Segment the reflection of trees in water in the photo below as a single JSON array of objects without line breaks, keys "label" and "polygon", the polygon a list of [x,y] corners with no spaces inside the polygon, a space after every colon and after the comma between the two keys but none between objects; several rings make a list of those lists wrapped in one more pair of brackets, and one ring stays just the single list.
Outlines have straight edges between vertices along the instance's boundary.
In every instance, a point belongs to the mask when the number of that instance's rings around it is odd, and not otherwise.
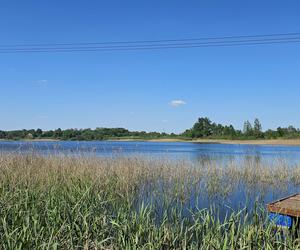
[{"label": "reflection of trees in water", "polygon": [[257,164],[261,163],[262,157],[261,152],[257,146],[250,146],[248,147],[247,147],[245,151],[245,155],[244,157],[245,161],[249,161],[254,162]]},{"label": "reflection of trees in water", "polygon": [[[197,152],[192,156],[192,160],[194,160],[200,164],[209,164],[213,162],[220,164],[228,164],[228,162],[250,162],[254,163],[259,164],[266,160],[269,157],[265,157],[264,153],[264,149],[260,147],[252,145],[246,145],[238,146],[230,148],[224,148],[229,145],[223,145],[222,149],[218,148],[214,150],[209,149],[208,151],[202,150]],[[273,158],[277,156],[274,154]]]},{"label": "reflection of trees in water", "polygon": [[220,164],[224,165],[237,159],[235,155],[225,155],[213,154],[209,153],[211,154],[197,154],[194,159],[197,164],[202,165],[216,164],[220,165]]},{"label": "reflection of trees in water", "polygon": [[256,165],[260,165],[258,164],[262,163],[262,157],[260,153],[258,151],[257,154],[253,155],[245,155],[244,159],[245,163],[255,163]]},{"label": "reflection of trees in water", "polygon": [[216,160],[209,154],[202,154],[204,155],[200,154],[202,155],[198,155],[194,158],[196,158],[196,162],[199,164],[209,164],[213,161]]},{"label": "reflection of trees in water", "polygon": [[213,165],[223,166],[232,165],[240,165],[244,164],[253,166],[257,165],[261,165],[264,161],[265,160],[259,152],[256,153],[258,154],[252,155],[254,154],[249,154],[241,156],[237,155],[218,155],[206,154],[196,155],[192,160],[198,165],[206,165],[204,166]]}]

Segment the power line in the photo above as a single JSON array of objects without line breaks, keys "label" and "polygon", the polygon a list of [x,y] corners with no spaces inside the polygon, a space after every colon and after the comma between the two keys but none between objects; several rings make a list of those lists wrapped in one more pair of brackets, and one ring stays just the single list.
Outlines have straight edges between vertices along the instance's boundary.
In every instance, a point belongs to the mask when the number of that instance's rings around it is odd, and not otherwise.
[{"label": "power line", "polygon": [[72,52],[95,51],[117,51],[142,50],[188,48],[217,47],[251,45],[283,44],[286,43],[300,43],[300,33],[282,33],[280,34],[248,35],[240,36],[208,37],[204,38],[182,39],[157,40],[141,41],[118,41],[112,42],[90,43],[66,43],[44,44],[0,45],[0,53],[21,53],[28,52],[26,53],[39,52]]},{"label": "power line", "polygon": [[180,46],[191,46],[208,45],[221,44],[219,45],[226,44],[230,44],[249,43],[262,42],[267,43],[276,41],[281,42],[296,41],[296,42],[300,40],[300,35],[299,37],[283,38],[261,39],[234,40],[222,41],[201,42],[177,43],[170,43],[150,44],[146,44],[124,45],[118,45],[96,46],[79,46],[71,47],[73,46],[63,47],[37,47],[15,48],[6,48],[1,50],[53,50],[51,49],[56,50],[73,49],[71,50],[80,49],[95,49],[126,48],[130,48],[149,47]]},{"label": "power line", "polygon": [[207,45],[202,45],[196,46],[198,45],[190,46],[180,46],[150,47],[146,47],[126,48],[121,48],[101,49],[75,49],[55,50],[32,50],[12,51],[0,51],[0,53],[45,53],[50,52],[48,53],[71,52],[86,52],[107,51],[129,51],[150,50],[171,49],[180,49],[191,48],[212,47],[226,47],[230,46],[230,47],[234,46],[253,45],[263,45],[272,44],[293,43],[300,43],[300,40],[298,41],[275,42],[270,43],[270,42],[267,43],[263,42],[249,43],[231,44],[227,44]]},{"label": "power line", "polygon": [[21,44],[5,45],[1,45],[0,43],[0,47],[16,47],[23,46],[21,47],[32,46],[59,46],[80,45],[95,45],[100,44],[98,45],[105,44],[125,44],[146,43],[151,43],[172,42],[191,41],[212,40],[234,39],[247,38],[270,37],[274,37],[299,36],[300,34],[300,33],[278,33],[276,34],[274,33],[272,34],[249,35],[232,36],[212,37],[193,38],[175,39],[150,40],[146,40],[126,41],[119,41],[103,42],[99,42],[77,43],[51,43],[29,44]]}]

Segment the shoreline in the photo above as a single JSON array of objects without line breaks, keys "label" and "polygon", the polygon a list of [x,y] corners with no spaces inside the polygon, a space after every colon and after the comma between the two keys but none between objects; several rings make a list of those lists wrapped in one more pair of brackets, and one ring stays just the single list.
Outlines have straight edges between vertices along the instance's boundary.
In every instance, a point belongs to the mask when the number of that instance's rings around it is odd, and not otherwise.
[{"label": "shoreline", "polygon": [[151,139],[147,140],[139,139],[116,139],[106,140],[109,141],[121,141],[125,142],[136,141],[158,142],[180,142],[210,144],[220,144],[239,145],[277,145],[296,146],[300,146],[300,139],[268,139],[246,140],[239,140],[213,139],[197,139],[193,140],[189,139],[190,140],[178,139],[167,138],[165,139]]},{"label": "shoreline", "polygon": [[0,143],[2,141],[20,141],[35,142],[33,141],[41,142],[46,141],[44,142],[50,141],[48,142],[55,141],[62,141],[64,140],[54,139],[48,138],[45,138],[41,139],[19,139],[15,140],[11,139],[0,139]]},{"label": "shoreline", "polygon": [[[194,139],[196,140],[188,139],[171,138],[153,139],[140,139],[121,138],[117,139],[110,139],[104,140],[102,141],[123,142],[184,142],[188,143],[211,144],[217,144],[240,145],[271,145],[296,146],[300,146],[300,139],[268,139],[246,140],[242,140],[212,139]],[[36,142],[57,142],[64,141],[64,140],[54,139],[49,138],[49,139],[45,138],[43,139],[30,139],[10,140],[0,139],[0,143],[2,141],[15,141]],[[66,140],[67,141],[73,141],[71,140]]]},{"label": "shoreline", "polygon": [[[259,140],[207,140],[211,143],[228,144],[234,145],[232,144],[239,145],[270,145],[277,146],[275,145],[290,146],[300,146],[300,139],[267,139],[263,140],[261,139]],[[205,140],[196,140],[195,142],[201,143],[205,143]]]}]

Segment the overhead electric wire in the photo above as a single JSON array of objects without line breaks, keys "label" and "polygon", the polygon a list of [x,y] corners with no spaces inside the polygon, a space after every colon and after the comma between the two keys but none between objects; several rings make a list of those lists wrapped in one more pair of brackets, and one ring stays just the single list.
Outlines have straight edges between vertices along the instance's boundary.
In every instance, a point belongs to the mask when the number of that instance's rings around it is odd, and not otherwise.
[{"label": "overhead electric wire", "polygon": [[188,48],[213,47],[230,46],[253,45],[278,44],[289,43],[300,43],[300,33],[282,33],[280,34],[248,35],[241,36],[211,37],[204,38],[182,39],[157,40],[141,41],[120,41],[110,42],[88,43],[54,43],[45,44],[1,45],[0,43],[0,53],[21,53],[28,52],[26,53],[39,52],[71,52],[94,51],[117,51],[142,50],[165,49]]},{"label": "overhead electric wire", "polygon": [[61,46],[78,45],[109,44],[124,44],[145,43],[153,43],[170,42],[191,41],[212,40],[234,39],[247,38],[268,37],[281,36],[285,37],[286,36],[300,36],[300,32],[297,32],[293,33],[282,33],[274,34],[276,33],[271,34],[249,35],[232,36],[212,37],[195,38],[173,39],[151,40],[147,40],[125,41],[119,41],[103,42],[99,42],[77,43],[52,43],[30,44],[25,44],[1,45],[0,43],[0,47],[14,47],[25,46],[23,47],[30,46]]},{"label": "overhead electric wire", "polygon": [[149,47],[180,46],[186,46],[190,45],[192,46],[199,45],[203,45],[224,44],[230,44],[256,42],[264,42],[266,43],[275,41],[284,42],[296,40],[296,41],[300,40],[300,35],[299,37],[287,38],[282,38],[262,39],[240,40],[218,41],[206,42],[194,43],[196,42],[190,43],[162,43],[158,44],[134,45],[124,45],[96,46],[90,46],[68,47],[42,47],[20,48],[6,48],[3,50],[50,50],[55,49],[53,50],[76,49],[100,49],[121,48],[128,48],[145,47]]},{"label": "overhead electric wire", "polygon": [[256,43],[251,43],[231,44],[226,44],[210,45],[190,46],[178,46],[158,47],[147,47],[127,48],[122,48],[116,49],[118,48],[104,49],[76,49],[56,50],[47,50],[49,51],[43,50],[37,50],[9,51],[0,51],[0,53],[44,53],[48,52],[52,53],[61,52],[86,52],[107,51],[130,51],[149,50],[170,49],[198,48],[205,47],[222,47],[233,46],[254,45],[274,44],[283,43],[300,43],[300,39],[299,41],[282,42],[262,43],[264,42]]}]

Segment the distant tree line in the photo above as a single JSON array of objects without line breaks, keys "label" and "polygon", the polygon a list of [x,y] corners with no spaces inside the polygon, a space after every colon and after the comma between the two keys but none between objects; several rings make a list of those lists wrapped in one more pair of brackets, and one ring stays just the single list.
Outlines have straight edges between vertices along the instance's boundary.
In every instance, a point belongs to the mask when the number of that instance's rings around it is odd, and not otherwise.
[{"label": "distant tree line", "polygon": [[59,128],[58,129],[45,131],[38,129],[34,130],[34,129],[27,130],[1,131],[0,129],[0,139],[14,140],[23,139],[48,139],[71,140],[103,140],[123,138],[134,139],[152,139],[170,137],[174,137],[176,134],[158,133],[158,132],[132,131],[122,128],[107,128],[85,129],[67,129],[63,130]]},{"label": "distant tree line", "polygon": [[170,138],[193,139],[201,138],[214,139],[259,139],[296,138],[300,138],[300,130],[292,126],[285,128],[279,127],[275,130],[269,129],[265,131],[262,130],[262,126],[259,120],[255,119],[252,125],[248,120],[244,124],[243,130],[236,129],[231,125],[224,125],[215,123],[206,117],[200,117],[193,127],[180,134],[138,131],[130,131],[124,128],[107,128],[85,129],[67,129],[63,130],[59,128],[55,130],[50,130],[44,131],[40,129],[5,131],[0,131],[0,139],[12,140],[25,139],[48,139],[71,140],[97,140],[120,139],[151,139]]},{"label": "distant tree line", "polygon": [[300,138],[300,130],[292,126],[285,128],[279,127],[275,130],[269,129],[265,131],[262,130],[262,126],[259,120],[255,118],[253,125],[248,121],[245,121],[243,131],[235,129],[232,125],[227,125],[217,124],[211,121],[209,118],[205,117],[206,118],[199,118],[192,128],[187,130],[183,133],[181,135],[188,138],[200,138],[223,139],[266,139],[289,138]]}]

